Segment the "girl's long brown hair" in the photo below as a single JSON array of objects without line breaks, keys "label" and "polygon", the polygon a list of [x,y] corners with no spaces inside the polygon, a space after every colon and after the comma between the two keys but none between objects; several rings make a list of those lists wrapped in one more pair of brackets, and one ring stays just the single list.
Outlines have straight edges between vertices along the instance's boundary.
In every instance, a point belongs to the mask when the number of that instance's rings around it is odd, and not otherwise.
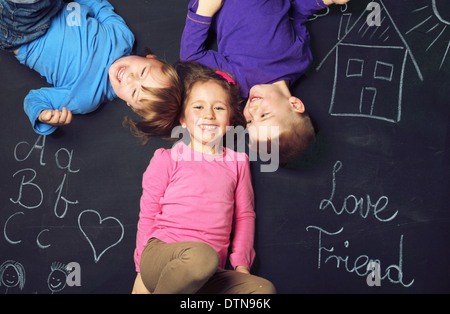
[{"label": "girl's long brown hair", "polygon": [[147,143],[151,135],[160,136],[167,140],[178,140],[170,137],[173,129],[180,124],[179,120],[184,111],[184,102],[192,89],[195,83],[208,81],[212,80],[220,85],[229,95],[229,102],[231,111],[230,120],[230,125],[233,126],[238,124],[245,125],[245,121],[240,106],[239,86],[229,82],[214,69],[202,65],[196,62],[179,62],[174,67],[164,62],[163,63],[163,72],[169,80],[170,84],[165,88],[149,88],[143,87],[144,94],[148,96],[140,101],[144,109],[139,110],[133,109],[142,119],[141,121],[135,121],[127,117],[124,120],[124,125],[129,125],[131,132],[136,136],[142,139],[143,144]]},{"label": "girl's long brown hair", "polygon": [[142,87],[145,97],[140,100],[143,109],[133,109],[142,119],[138,121],[125,117],[123,124],[129,126],[131,131],[134,135],[142,140],[143,144],[146,144],[152,135],[158,135],[164,137],[170,136],[172,130],[178,123],[180,112],[183,93],[183,88],[182,83],[174,67],[165,62],[161,61],[163,64],[162,72],[168,78],[169,86],[165,88],[154,88]]}]

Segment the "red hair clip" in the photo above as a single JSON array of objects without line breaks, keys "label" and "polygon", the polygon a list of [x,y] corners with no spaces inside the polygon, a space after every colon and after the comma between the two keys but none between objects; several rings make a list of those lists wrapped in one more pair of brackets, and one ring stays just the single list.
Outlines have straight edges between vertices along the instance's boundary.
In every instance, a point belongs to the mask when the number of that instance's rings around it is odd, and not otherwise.
[{"label": "red hair clip", "polygon": [[227,74],[221,71],[216,71],[216,75],[217,74],[221,76],[226,80],[233,85],[236,85],[236,82]]}]

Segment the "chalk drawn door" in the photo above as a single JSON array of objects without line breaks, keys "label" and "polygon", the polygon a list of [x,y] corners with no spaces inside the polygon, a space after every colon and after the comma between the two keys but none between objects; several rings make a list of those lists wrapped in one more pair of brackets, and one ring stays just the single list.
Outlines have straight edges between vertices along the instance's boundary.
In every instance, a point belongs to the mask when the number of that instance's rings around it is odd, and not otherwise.
[{"label": "chalk drawn door", "polygon": [[369,115],[369,116],[373,115],[374,111],[374,107],[376,100],[377,93],[377,89],[374,87],[363,87],[361,91],[361,94],[359,108],[359,112],[364,115]]}]

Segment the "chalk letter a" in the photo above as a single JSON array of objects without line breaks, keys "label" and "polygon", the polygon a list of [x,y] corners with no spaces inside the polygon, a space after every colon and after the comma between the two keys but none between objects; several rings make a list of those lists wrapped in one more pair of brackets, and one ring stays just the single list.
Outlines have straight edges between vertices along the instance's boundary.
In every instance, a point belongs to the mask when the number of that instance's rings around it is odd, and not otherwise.
[{"label": "chalk letter a", "polygon": [[371,2],[367,5],[366,10],[370,10],[372,11],[367,17],[366,21],[369,27],[370,26],[381,26],[381,8],[379,4],[375,2]]},{"label": "chalk letter a", "polygon": [[367,270],[370,271],[370,272],[367,277],[366,281],[369,287],[377,286],[381,286],[381,276],[380,265],[379,263],[374,261],[370,261],[367,265]]},{"label": "chalk letter a", "polygon": [[80,4],[79,4],[76,2],[72,2],[68,4],[66,9],[67,11],[71,11],[68,15],[66,19],[68,26],[77,26],[77,27],[81,26],[81,9]]},{"label": "chalk letter a", "polygon": [[66,282],[69,287],[77,286],[81,286],[81,268],[79,264],[75,262],[72,262],[67,265],[66,269],[72,272],[67,276]]}]

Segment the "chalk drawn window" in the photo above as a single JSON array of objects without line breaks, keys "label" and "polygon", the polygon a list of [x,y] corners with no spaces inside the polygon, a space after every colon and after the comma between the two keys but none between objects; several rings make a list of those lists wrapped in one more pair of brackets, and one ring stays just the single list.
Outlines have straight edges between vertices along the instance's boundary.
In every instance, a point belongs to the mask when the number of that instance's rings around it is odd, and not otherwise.
[{"label": "chalk drawn window", "polygon": [[374,74],[374,78],[377,79],[385,80],[390,81],[392,80],[394,65],[389,63],[385,63],[380,61],[376,61],[375,69]]},{"label": "chalk drawn window", "polygon": [[360,59],[355,59],[349,58],[347,64],[347,74],[346,72],[347,77],[362,77],[363,73],[363,71],[364,61]]}]

